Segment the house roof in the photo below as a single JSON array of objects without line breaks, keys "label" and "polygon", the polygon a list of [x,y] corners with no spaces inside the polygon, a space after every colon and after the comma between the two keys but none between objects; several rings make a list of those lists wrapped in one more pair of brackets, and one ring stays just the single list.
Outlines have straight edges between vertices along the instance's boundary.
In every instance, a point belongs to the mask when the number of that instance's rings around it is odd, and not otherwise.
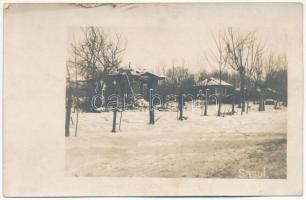
[{"label": "house roof", "polygon": [[145,69],[142,69],[138,70],[134,70],[136,74],[137,73],[141,75],[139,76],[149,76],[157,78],[158,80],[162,80],[166,78],[166,76],[163,76],[153,72],[149,71]]},{"label": "house roof", "polygon": [[[204,80],[196,84],[195,86],[219,86],[220,84],[220,83],[219,79],[213,78],[215,77],[211,77],[209,78]],[[221,84],[222,86],[226,86],[233,87],[232,85],[222,80],[221,79]]]},{"label": "house roof", "polygon": [[119,70],[109,75],[111,76],[126,75],[131,75],[137,77],[141,77],[139,78],[145,79],[149,77],[153,77],[159,79],[157,80],[161,80],[165,79],[165,76],[162,76],[157,74],[144,69],[124,69],[120,68],[122,69],[117,69]]}]

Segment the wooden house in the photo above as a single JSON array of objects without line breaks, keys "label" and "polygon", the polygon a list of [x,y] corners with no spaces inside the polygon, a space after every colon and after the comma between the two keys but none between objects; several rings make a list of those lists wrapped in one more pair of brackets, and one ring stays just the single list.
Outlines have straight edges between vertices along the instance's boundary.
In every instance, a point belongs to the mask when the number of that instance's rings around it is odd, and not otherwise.
[{"label": "wooden house", "polygon": [[221,81],[221,85],[219,79],[213,77],[209,78],[199,82],[195,85],[194,86],[194,90],[197,95],[201,89],[203,94],[204,93],[208,90],[208,94],[210,95],[214,95],[219,96],[221,91],[223,95],[224,96],[231,95],[234,89],[232,85],[222,80]]}]

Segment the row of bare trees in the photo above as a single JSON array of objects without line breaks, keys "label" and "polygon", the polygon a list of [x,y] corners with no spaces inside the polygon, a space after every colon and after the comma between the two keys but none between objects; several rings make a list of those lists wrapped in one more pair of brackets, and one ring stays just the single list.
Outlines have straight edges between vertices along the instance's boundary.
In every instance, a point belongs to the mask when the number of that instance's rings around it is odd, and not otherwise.
[{"label": "row of bare trees", "polygon": [[[196,73],[191,72],[183,60],[181,65],[177,65],[173,64],[170,68],[159,66],[163,75],[167,76],[166,80],[162,82],[158,88],[161,94],[177,93],[182,89],[186,91],[190,91],[196,82],[203,80],[212,76],[219,79],[220,85],[222,80],[226,81],[240,88],[240,106],[242,112],[247,112],[249,96],[252,91],[256,88],[261,99],[263,99],[264,89],[268,87],[278,91],[283,101],[287,102],[287,60],[285,55],[276,55],[271,53],[267,53],[263,44],[257,36],[255,31],[244,33],[229,28],[224,31],[221,31],[213,37],[215,45],[211,51],[207,53],[205,57],[208,62],[209,68],[214,67],[215,71],[208,73],[204,69]],[[119,34],[108,34],[101,27],[89,27],[81,28],[81,35],[79,39],[71,44],[70,52],[70,56],[67,62],[67,89],[74,83],[74,88],[83,87],[81,91],[86,92],[85,97],[80,106],[84,111],[92,111],[91,102],[92,96],[101,91],[105,84],[105,77],[118,69],[122,61],[122,56],[126,45]],[[218,113],[220,116],[223,96],[220,92]],[[68,93],[77,96],[78,89]],[[86,84],[80,84],[78,83],[86,80]]]},{"label": "row of bare trees", "polygon": [[159,84],[157,89],[159,94],[163,96],[165,96],[169,94],[178,94],[180,90],[186,91],[190,91],[195,83],[195,76],[194,74],[190,72],[189,68],[184,66],[185,65],[177,65],[173,64],[172,67],[168,68],[163,68],[163,72],[158,72],[165,76],[167,77],[164,81],[160,81],[160,84]]},{"label": "row of bare trees", "polygon": [[[274,97],[278,101],[282,100],[286,106],[287,98],[287,69],[288,65],[286,56],[285,54],[277,55],[273,53],[267,52],[264,45],[257,36],[255,31],[244,33],[229,28],[213,37],[215,47],[205,54],[205,58],[210,68],[216,69],[208,73],[205,68],[195,73],[191,73],[185,62],[180,65],[176,65],[172,64],[172,67],[168,68],[163,65],[158,68],[159,73],[167,76],[166,80],[162,82],[159,87],[160,94],[164,95],[178,93],[182,88],[186,91],[191,91],[194,84],[210,77],[214,77],[219,79],[219,86],[221,89],[222,80],[232,84],[235,89],[239,91],[239,106],[242,112],[248,112],[249,102],[251,100],[259,102],[259,111],[264,111],[264,102],[267,89],[272,89],[274,93]],[[223,92],[219,93],[218,115],[221,116],[221,111],[223,96]],[[232,111],[234,113],[234,105]]]},{"label": "row of bare trees", "polygon": [[[221,81],[223,78],[223,74],[231,69],[235,73],[239,75],[240,97],[241,101],[240,102],[241,112],[247,112],[248,106],[246,106],[246,99],[249,95],[249,92],[255,89],[260,97],[259,109],[260,111],[264,109],[264,92],[266,88],[271,87],[286,98],[287,88],[287,82],[286,78],[287,72],[287,62],[286,55],[280,55],[276,56],[271,53],[267,54],[265,51],[265,47],[256,35],[255,31],[244,33],[238,31],[234,31],[231,27],[225,31],[221,32],[216,36],[213,37],[215,45],[214,49],[209,52],[206,56],[206,58],[209,64],[215,66],[218,72],[218,77],[221,85]],[[222,104],[222,93],[220,93],[218,114],[220,117],[220,112]]]}]

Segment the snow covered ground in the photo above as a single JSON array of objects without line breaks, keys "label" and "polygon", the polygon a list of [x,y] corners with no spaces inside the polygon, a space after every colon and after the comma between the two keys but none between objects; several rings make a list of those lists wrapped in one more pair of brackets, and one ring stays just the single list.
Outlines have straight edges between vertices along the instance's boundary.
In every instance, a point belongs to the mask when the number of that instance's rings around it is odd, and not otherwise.
[{"label": "snow covered ground", "polygon": [[[252,105],[248,114],[236,114],[232,116],[228,115],[221,117],[216,116],[216,109],[215,105],[209,105],[208,116],[202,116],[200,108],[192,111],[188,106],[184,113],[188,120],[178,121],[176,112],[166,112],[156,111],[154,116],[158,119],[154,125],[148,125],[149,112],[129,111],[123,113],[121,130],[116,133],[111,133],[112,123],[112,112],[100,113],[79,113],[79,122],[78,135],[74,137],[74,128],[71,127],[71,136],[66,139],[66,172],[68,176],[96,176],[119,177],[181,177],[234,178],[286,178],[286,133],[287,126],[286,107],[274,111],[273,106],[266,106],[266,112],[257,112],[258,105]],[[223,110],[230,110],[230,105],[224,105]],[[120,113],[118,113],[118,123],[120,118]]]}]

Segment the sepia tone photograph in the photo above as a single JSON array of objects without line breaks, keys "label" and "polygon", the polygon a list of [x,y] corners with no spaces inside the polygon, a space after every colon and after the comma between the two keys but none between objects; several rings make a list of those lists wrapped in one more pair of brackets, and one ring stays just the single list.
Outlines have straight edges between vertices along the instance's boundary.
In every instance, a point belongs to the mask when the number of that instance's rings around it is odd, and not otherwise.
[{"label": "sepia tone photograph", "polygon": [[3,196],[8,197],[72,197],[125,196],[142,197],[181,196],[185,197],[208,196],[276,196],[303,194],[303,103],[304,99],[303,38],[303,4],[299,2],[258,3],[208,2],[158,2],[153,0],[149,3],[134,2],[60,3],[3,3]]},{"label": "sepia tone photograph", "polygon": [[[204,19],[213,15],[208,9],[213,5],[207,4],[82,4],[83,7],[103,7],[109,18],[114,18],[112,26],[87,26],[71,27],[67,30],[66,97],[65,130],[65,168],[67,176],[85,177],[167,177],[261,179],[286,179],[287,163],[286,151],[287,147],[287,47],[288,43],[286,31],[282,31],[282,24],[275,23],[275,27],[250,27],[248,23],[233,27],[230,23],[219,24],[216,18]],[[120,17],[132,18],[134,14],[140,16],[147,12],[151,13],[158,12],[168,17],[153,16],[150,20],[158,24],[151,26],[145,16],[138,19],[138,23],[122,24]]]}]

